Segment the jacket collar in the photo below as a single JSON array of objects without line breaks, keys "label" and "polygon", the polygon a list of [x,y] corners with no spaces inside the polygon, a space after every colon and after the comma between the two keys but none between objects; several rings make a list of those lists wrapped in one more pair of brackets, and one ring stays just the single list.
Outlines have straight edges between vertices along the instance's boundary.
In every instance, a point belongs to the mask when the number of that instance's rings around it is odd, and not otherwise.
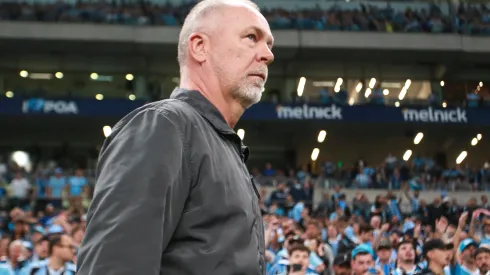
[{"label": "jacket collar", "polygon": [[246,161],[248,158],[249,153],[249,149],[245,146],[241,140],[232,128],[228,125],[223,116],[215,106],[206,98],[198,91],[179,88],[176,88],[170,96],[171,99],[175,99],[180,100],[185,102],[195,109],[198,113],[208,121],[217,132],[224,135],[229,136],[231,140],[240,145],[241,157]]}]

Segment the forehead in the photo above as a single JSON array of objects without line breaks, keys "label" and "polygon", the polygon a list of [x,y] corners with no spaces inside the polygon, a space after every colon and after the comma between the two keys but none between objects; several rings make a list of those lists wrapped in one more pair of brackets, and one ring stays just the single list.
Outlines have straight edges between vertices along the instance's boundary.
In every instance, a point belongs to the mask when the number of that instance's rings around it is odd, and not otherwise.
[{"label": "forehead", "polygon": [[364,254],[366,255],[358,255],[355,257],[355,261],[360,263],[364,262],[368,262],[373,260],[372,255],[368,254]]},{"label": "forehead", "polygon": [[266,35],[272,38],[272,34],[268,23],[264,16],[255,8],[244,3],[239,3],[224,7],[222,10],[223,19],[227,23],[224,25],[219,25],[228,28],[238,29],[241,30],[249,28],[258,29]]}]

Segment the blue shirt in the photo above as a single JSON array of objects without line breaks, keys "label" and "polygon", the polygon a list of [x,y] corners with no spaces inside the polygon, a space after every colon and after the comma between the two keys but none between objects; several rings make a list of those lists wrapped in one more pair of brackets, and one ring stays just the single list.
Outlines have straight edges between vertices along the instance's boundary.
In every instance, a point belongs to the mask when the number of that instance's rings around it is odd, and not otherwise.
[{"label": "blue shirt", "polygon": [[70,186],[70,195],[73,196],[80,196],[83,190],[84,186],[88,185],[87,184],[87,180],[86,178],[82,176],[82,177],[73,176],[69,178],[68,182]]},{"label": "blue shirt", "polygon": [[[28,266],[27,268],[23,269],[21,274],[18,275],[44,275],[53,274],[53,272],[49,272],[47,264],[48,264],[48,260],[44,260],[44,261],[35,262]],[[76,267],[77,266],[72,263],[66,263],[64,267],[64,271],[60,274],[65,275],[75,275],[76,273]]]},{"label": "blue shirt", "polygon": [[63,177],[58,178],[53,176],[49,180],[48,185],[51,189],[51,194],[53,198],[61,198],[62,196],[63,189],[66,183],[66,179],[67,178]]},{"label": "blue shirt", "polygon": [[37,194],[36,194],[38,198],[45,198],[46,196],[46,188],[48,185],[48,179],[38,178],[35,183],[36,184],[36,188]]}]

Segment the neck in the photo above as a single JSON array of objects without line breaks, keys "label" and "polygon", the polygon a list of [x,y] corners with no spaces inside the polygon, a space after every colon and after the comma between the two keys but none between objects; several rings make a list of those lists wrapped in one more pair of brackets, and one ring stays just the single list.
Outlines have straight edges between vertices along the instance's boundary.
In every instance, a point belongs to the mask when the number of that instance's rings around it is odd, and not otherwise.
[{"label": "neck", "polygon": [[198,91],[208,100],[215,106],[224,118],[228,125],[233,129],[244,112],[245,108],[241,104],[234,99],[229,96],[225,96],[225,92],[223,92],[217,83],[217,80],[213,81],[213,77],[205,77],[206,81],[202,80],[205,79],[198,74],[193,79],[185,72],[181,74],[181,78],[180,87],[185,89]]},{"label": "neck", "polygon": [[467,268],[468,270],[472,271],[476,269],[476,265],[474,263],[464,262],[463,266]]},{"label": "neck", "polygon": [[430,262],[428,267],[429,267],[430,270],[434,272],[432,273],[439,274],[443,273],[443,267],[438,265],[433,262]]},{"label": "neck", "polygon": [[409,271],[410,271],[414,268],[414,264],[411,262],[404,262],[400,261],[399,263],[399,267],[406,272]]},{"label": "neck", "polygon": [[50,257],[48,260],[48,266],[54,270],[58,270],[64,267],[64,262],[60,259],[56,257]]},{"label": "neck", "polygon": [[379,262],[383,264],[388,264],[389,263],[389,259],[383,260],[384,259],[380,259]]}]

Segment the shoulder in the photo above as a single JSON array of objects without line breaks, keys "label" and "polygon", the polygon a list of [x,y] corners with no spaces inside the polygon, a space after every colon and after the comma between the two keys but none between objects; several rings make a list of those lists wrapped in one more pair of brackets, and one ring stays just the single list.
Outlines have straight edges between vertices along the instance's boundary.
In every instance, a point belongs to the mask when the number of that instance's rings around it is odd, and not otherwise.
[{"label": "shoulder", "polygon": [[76,265],[72,263],[67,263],[65,266],[66,269],[73,272],[76,272]]}]

